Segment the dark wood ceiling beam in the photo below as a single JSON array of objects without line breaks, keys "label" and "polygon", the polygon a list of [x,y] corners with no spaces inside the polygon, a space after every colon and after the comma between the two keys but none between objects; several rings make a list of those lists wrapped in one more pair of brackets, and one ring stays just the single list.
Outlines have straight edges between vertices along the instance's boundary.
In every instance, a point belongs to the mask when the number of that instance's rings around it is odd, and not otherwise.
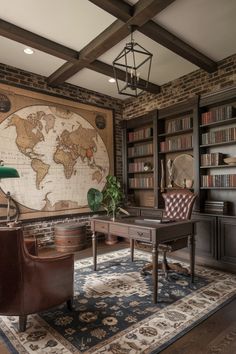
[{"label": "dark wood ceiling beam", "polygon": [[180,56],[201,68],[210,73],[217,69],[217,63],[212,60],[206,56],[171,33],[165,29],[154,22],[150,21],[145,24],[140,28],[138,30],[142,33]]},{"label": "dark wood ceiling beam", "polygon": [[[150,20],[143,25],[138,28],[139,31],[153,40],[160,44],[194,64],[206,71],[210,73],[217,69],[217,63],[206,56],[194,48],[153,21]],[[100,7],[104,10],[115,16],[119,16],[118,18],[123,21],[127,21],[131,18],[132,10],[134,6],[127,4],[123,7],[124,1],[108,0],[103,0],[102,2],[99,0],[89,0],[93,3]],[[169,5],[167,1],[160,1],[160,10]],[[111,7],[110,2],[113,2]]]},{"label": "dark wood ceiling beam", "polygon": [[125,23],[121,20],[117,20],[113,23],[93,40],[84,48],[80,52],[78,61],[73,63],[73,66],[65,64],[53,73],[48,79],[48,83],[53,86],[56,86],[62,83],[74,75],[84,67],[85,67],[118,43],[125,38],[126,38],[130,31],[128,26],[133,25],[137,26],[141,26],[148,21],[159,12],[159,2],[169,4],[171,0],[140,0],[135,6],[131,8],[133,12],[133,16]]},{"label": "dark wood ceiling beam", "polygon": [[[113,77],[114,75],[113,66],[105,63],[98,60],[95,60],[87,66],[87,68],[105,75]],[[148,86],[146,90],[147,91],[153,93],[159,93],[160,91],[160,86],[157,85],[150,82],[149,82]],[[117,72],[117,76],[119,80],[124,81],[125,81],[126,77],[126,73],[123,71],[118,69]],[[140,80],[140,87],[138,88],[142,89],[146,83],[145,80],[141,79]]]},{"label": "dark wood ceiling beam", "polygon": [[133,16],[125,23],[129,25],[129,24],[134,25],[140,27],[147,23],[147,19],[149,20],[148,21],[159,13],[165,8],[175,1],[176,0],[143,0],[141,1],[140,1],[132,7],[133,9]]},{"label": "dark wood ceiling beam", "polygon": [[0,35],[7,38],[12,40],[23,44],[35,49],[37,49],[51,55],[55,56],[64,60],[76,61],[78,58],[78,52],[55,42],[42,37],[15,25],[0,19]]},{"label": "dark wood ceiling beam", "polygon": [[117,0],[88,0],[91,2],[96,5],[100,8],[109,13],[118,19],[123,20],[121,21],[126,22],[132,17],[133,11],[133,6],[129,5],[129,4],[123,1]]}]

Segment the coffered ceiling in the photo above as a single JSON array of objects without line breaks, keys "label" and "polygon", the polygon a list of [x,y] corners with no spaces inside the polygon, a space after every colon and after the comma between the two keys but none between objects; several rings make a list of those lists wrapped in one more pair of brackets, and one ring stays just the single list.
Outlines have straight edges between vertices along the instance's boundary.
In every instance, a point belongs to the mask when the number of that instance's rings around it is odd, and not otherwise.
[{"label": "coffered ceiling", "polygon": [[[136,25],[133,39],[153,54],[153,59],[150,77],[151,84],[147,90],[154,92],[158,92],[161,85],[200,68],[209,73],[216,71],[218,61],[236,53],[236,0],[157,0],[91,0],[0,0],[0,62],[6,64],[47,77],[48,84],[56,86],[66,82],[121,99],[128,98],[117,93],[116,85],[107,81],[113,75],[112,62],[130,39],[128,25]],[[34,54],[26,55],[23,51],[26,46],[34,49]],[[121,80],[124,74],[120,72]]]}]

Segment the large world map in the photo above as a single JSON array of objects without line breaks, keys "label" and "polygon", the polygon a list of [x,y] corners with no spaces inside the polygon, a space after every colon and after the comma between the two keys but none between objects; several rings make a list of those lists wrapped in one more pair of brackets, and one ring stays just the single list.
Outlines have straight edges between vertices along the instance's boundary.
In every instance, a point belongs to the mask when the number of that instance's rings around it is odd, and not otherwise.
[{"label": "large world map", "polygon": [[14,199],[22,205],[34,210],[47,211],[61,210],[86,207],[87,203],[87,190],[92,187],[102,190],[109,172],[109,157],[105,144],[95,128],[85,119],[77,113],[54,106],[46,105],[33,105],[21,109],[8,116],[1,124],[1,156],[8,164],[17,168],[21,178],[13,179],[2,179],[1,186],[4,192],[10,190]]}]

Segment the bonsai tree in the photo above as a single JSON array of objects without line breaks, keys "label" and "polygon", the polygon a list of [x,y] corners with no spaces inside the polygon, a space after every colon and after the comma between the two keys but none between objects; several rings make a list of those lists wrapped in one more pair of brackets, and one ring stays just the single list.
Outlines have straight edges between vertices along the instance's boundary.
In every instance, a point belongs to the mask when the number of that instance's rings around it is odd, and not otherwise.
[{"label": "bonsai tree", "polygon": [[118,182],[117,177],[110,175],[109,174],[106,178],[106,184],[104,189],[101,193],[99,190],[92,188],[88,190],[87,196],[88,204],[89,206],[92,211],[96,211],[102,206],[106,210],[108,215],[112,215],[113,221],[118,211],[126,212],[120,207],[123,198],[123,194],[121,190],[121,185],[119,181]]}]

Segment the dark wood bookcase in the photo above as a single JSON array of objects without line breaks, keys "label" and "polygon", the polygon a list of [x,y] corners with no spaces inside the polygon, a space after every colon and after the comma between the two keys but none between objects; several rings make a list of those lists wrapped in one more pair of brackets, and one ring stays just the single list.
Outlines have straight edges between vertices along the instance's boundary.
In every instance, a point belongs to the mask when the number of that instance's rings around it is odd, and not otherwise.
[{"label": "dark wood bookcase", "polygon": [[156,178],[157,162],[156,136],[157,132],[157,111],[153,111],[148,114],[135,119],[122,121],[123,133],[123,181],[124,191],[127,198],[127,202],[142,207],[148,207],[153,208],[157,207],[157,180]]},{"label": "dark wood bookcase", "polygon": [[[150,112],[140,117],[122,121],[123,135],[123,179],[124,191],[128,201],[128,209],[132,214],[155,217],[159,216],[164,205],[162,193],[170,189],[177,189],[186,187],[187,181],[184,177],[176,182],[176,175],[170,185],[169,170],[167,166],[168,160],[175,161],[185,155],[193,160],[192,185],[188,187],[198,195],[193,214],[193,218],[198,220],[197,226],[196,251],[198,263],[236,272],[236,238],[234,234],[236,222],[236,164],[228,164],[223,160],[228,157],[236,157],[236,85],[211,94],[194,97],[184,102]],[[141,155],[135,154],[130,156],[130,148],[137,152],[144,144],[152,144],[152,149],[150,153]],[[176,252],[176,258],[188,259],[188,249]],[[141,131],[151,127],[152,135],[148,137]],[[145,177],[152,178],[152,183],[145,185]],[[150,166],[144,170],[144,163]],[[133,136],[139,138],[131,140]],[[129,182],[135,180],[134,184]]]},{"label": "dark wood bookcase", "polygon": [[[198,105],[199,97],[195,97],[184,102],[165,108],[158,110],[158,120],[157,127],[158,131],[157,135],[158,155],[157,167],[158,195],[159,207],[164,207],[164,202],[161,194],[167,190],[174,189],[188,188],[198,193],[199,189],[198,176],[198,135],[193,133],[199,129],[197,129],[199,110]],[[170,174],[168,168],[168,160],[172,167],[173,176],[170,179]],[[184,171],[188,166],[183,164],[188,161],[191,166],[191,171]],[[180,169],[178,168],[177,161],[184,162]],[[191,180],[187,181],[188,173],[191,175]]]}]

